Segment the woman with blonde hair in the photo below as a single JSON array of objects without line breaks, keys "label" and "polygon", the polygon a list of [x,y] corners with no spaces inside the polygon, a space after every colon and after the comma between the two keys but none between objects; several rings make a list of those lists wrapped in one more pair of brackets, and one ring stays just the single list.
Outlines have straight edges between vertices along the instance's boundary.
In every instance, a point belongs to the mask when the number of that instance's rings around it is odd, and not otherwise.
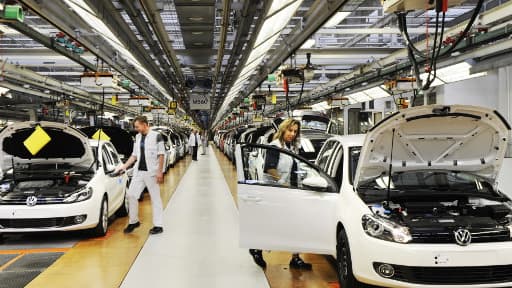
[{"label": "woman with blonde hair", "polygon": [[[297,164],[291,156],[273,149],[268,149],[266,153],[264,166],[265,180],[271,182],[276,182],[280,185],[285,186],[296,186],[297,180],[297,173],[292,172],[297,170]],[[288,118],[280,124],[278,130],[274,135],[273,140],[269,145],[277,147],[298,154],[300,147],[300,141],[299,137],[300,133],[300,122],[292,118]],[[303,261],[300,257],[298,253],[294,253],[290,262],[290,268],[309,270],[312,268],[312,265]],[[262,250],[250,249],[250,252],[256,264],[263,268],[267,267],[264,258],[263,260]]]}]

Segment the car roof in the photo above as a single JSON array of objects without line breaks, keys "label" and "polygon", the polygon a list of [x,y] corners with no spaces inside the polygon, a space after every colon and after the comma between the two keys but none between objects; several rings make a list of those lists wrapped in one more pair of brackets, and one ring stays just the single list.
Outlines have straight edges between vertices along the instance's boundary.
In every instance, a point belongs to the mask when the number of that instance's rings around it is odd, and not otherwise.
[{"label": "car roof", "polygon": [[327,140],[334,139],[342,143],[343,145],[348,146],[362,146],[364,142],[366,135],[367,134],[355,134],[351,135],[337,135],[330,138]]}]

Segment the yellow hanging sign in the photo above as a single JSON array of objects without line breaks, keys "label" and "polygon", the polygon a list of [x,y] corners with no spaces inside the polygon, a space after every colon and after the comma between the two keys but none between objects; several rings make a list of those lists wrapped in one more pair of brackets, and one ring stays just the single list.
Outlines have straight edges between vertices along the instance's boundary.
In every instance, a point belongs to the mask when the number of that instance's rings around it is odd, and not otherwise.
[{"label": "yellow hanging sign", "polygon": [[35,130],[34,131],[23,143],[26,148],[33,156],[35,155],[51,141],[51,137],[39,126],[36,126]]},{"label": "yellow hanging sign", "polygon": [[98,129],[94,135],[93,134],[92,139],[97,140],[99,140],[110,141],[110,137],[105,133],[104,132],[102,129]]}]

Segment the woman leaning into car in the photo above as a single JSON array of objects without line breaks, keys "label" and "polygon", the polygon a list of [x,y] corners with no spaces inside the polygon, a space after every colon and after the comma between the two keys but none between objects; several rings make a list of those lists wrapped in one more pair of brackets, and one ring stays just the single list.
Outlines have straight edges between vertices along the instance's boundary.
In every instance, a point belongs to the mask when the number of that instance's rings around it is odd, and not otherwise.
[{"label": "woman leaning into car", "polygon": [[[297,170],[297,165],[293,158],[284,153],[281,153],[277,150],[269,149],[266,153],[264,167],[264,171],[267,181],[273,182],[283,186],[296,186],[297,180],[297,174],[292,172]],[[288,118],[280,124],[277,132],[276,132],[270,145],[273,146],[296,153],[298,153],[300,146],[300,141],[298,135],[300,135],[300,122],[292,118]],[[298,253],[294,253],[290,262],[290,268],[309,270],[312,268],[312,265],[303,261],[300,257]],[[251,249],[250,252],[256,264],[263,268],[267,267],[264,258],[263,260],[262,250]]]}]

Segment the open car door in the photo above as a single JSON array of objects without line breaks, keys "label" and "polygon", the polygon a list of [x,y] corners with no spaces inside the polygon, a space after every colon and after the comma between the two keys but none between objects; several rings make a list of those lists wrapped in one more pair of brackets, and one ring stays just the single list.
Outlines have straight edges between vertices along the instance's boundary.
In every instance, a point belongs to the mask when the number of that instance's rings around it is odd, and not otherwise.
[{"label": "open car door", "polygon": [[[236,158],[238,181],[238,198],[240,221],[240,246],[244,248],[298,252],[321,253],[331,253],[335,249],[336,231],[336,210],[339,198],[339,189],[333,180],[316,166],[300,156],[274,146],[255,144],[244,144],[236,146]],[[291,166],[289,181],[277,180],[271,177],[267,170],[270,155],[272,155],[272,161],[276,162],[276,156],[281,159],[285,158],[290,164],[290,158],[296,163]]]}]

